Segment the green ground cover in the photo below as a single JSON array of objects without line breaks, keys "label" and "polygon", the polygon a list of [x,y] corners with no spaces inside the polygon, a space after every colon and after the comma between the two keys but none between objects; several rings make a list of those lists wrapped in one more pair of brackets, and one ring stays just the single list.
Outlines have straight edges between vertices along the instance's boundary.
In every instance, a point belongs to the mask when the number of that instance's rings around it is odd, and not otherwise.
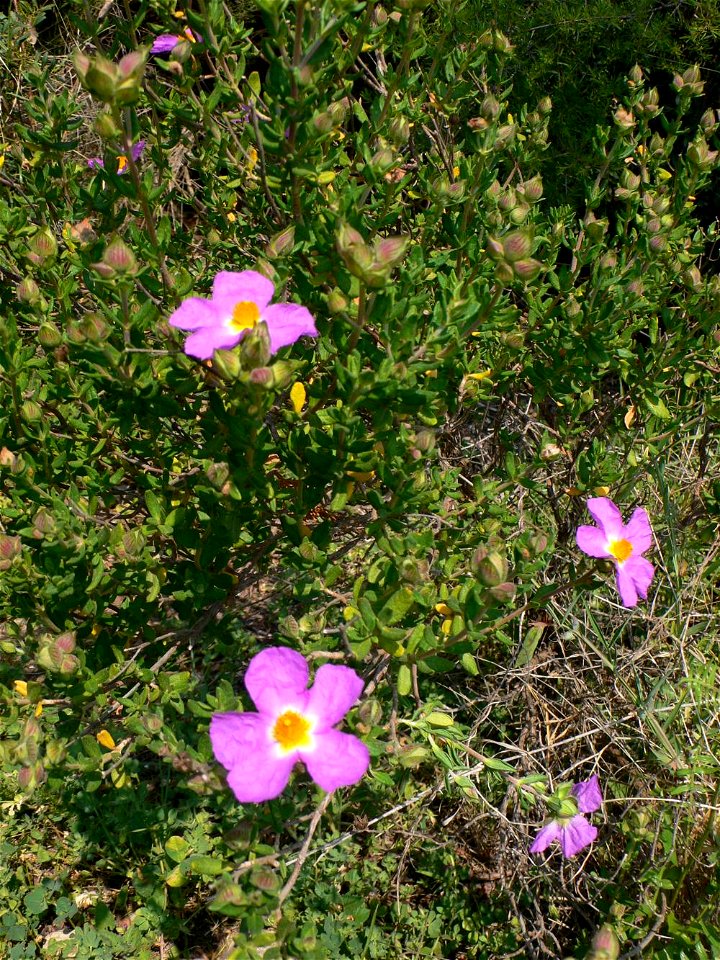
[{"label": "green ground cover", "polygon": [[711,53],[719,19],[713,3],[587,5],[573,20],[565,3],[514,4],[263,0],[255,5],[198,0],[179,10],[168,0],[39,4],[16,0],[0,18],[0,548],[0,957],[317,960],[325,958],[710,958],[720,955],[718,665],[720,281],[716,266],[718,140]]}]

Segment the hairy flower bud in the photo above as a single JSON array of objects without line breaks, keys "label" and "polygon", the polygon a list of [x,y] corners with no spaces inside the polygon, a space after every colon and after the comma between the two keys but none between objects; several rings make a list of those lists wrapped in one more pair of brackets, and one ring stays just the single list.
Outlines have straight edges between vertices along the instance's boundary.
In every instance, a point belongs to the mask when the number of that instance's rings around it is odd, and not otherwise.
[{"label": "hairy flower bud", "polygon": [[22,545],[19,537],[0,534],[0,570],[7,570],[13,562],[20,554]]},{"label": "hairy flower bud", "polygon": [[500,104],[496,97],[490,93],[484,97],[480,107],[480,112],[483,118],[490,121],[496,119],[500,111]]},{"label": "hairy flower bud", "polygon": [[62,341],[62,334],[55,324],[48,321],[41,323],[38,332],[38,339],[42,346],[51,349],[59,345]]},{"label": "hairy flower bud", "polygon": [[553,106],[551,98],[549,96],[545,96],[539,100],[537,107],[538,112],[542,115],[547,115],[551,113]]},{"label": "hairy flower bud", "polygon": [[29,423],[39,422],[43,417],[42,410],[39,404],[33,400],[27,400],[22,404],[20,412],[23,419]]},{"label": "hairy flower bud", "polygon": [[397,235],[385,238],[376,241],[373,248],[375,261],[382,267],[386,266],[393,267],[400,263],[405,256],[410,242],[410,237]]},{"label": "hairy flower bud", "polygon": [[136,274],[138,269],[137,261],[133,252],[119,237],[115,237],[110,243],[106,249],[102,258],[102,263],[112,271],[110,276],[123,276],[128,275],[132,276]]},{"label": "hairy flower bud", "polygon": [[525,182],[524,182],[521,188],[523,195],[528,202],[534,203],[541,199],[543,195],[543,185],[541,176],[537,175]]},{"label": "hairy flower bud", "polygon": [[51,512],[46,507],[42,506],[36,512],[33,521],[33,536],[37,539],[42,539],[46,536],[53,534],[57,527],[57,521]]},{"label": "hairy flower bud", "polygon": [[614,113],[614,121],[621,130],[630,130],[635,126],[636,121],[632,112],[620,106]]},{"label": "hairy flower bud", "polygon": [[214,462],[209,465],[205,472],[208,479],[213,486],[220,491],[230,477],[230,470],[229,465],[225,462]]},{"label": "hairy flower bud", "polygon": [[630,84],[636,86],[642,83],[644,77],[643,72],[641,68],[637,63],[631,69],[629,73],[629,78]]},{"label": "hairy flower bud", "polygon": [[490,587],[497,586],[506,580],[509,570],[507,561],[502,555],[486,546],[481,546],[476,550],[471,562],[472,569],[479,580],[483,585]]},{"label": "hairy flower bud", "polygon": [[542,269],[542,263],[535,259],[531,258],[527,258],[514,262],[512,268],[518,278],[525,282],[530,282],[538,276]]},{"label": "hairy flower bud", "polygon": [[598,930],[594,936],[591,945],[591,950],[586,956],[586,960],[618,960],[620,952],[620,945],[618,939],[613,930],[609,926],[605,925]]},{"label": "hairy flower bud", "polygon": [[505,260],[511,263],[525,259],[532,253],[533,241],[532,232],[527,231],[514,231],[508,234],[503,238],[502,249]]},{"label": "hairy flower bud", "polygon": [[236,380],[240,375],[242,371],[242,363],[238,350],[231,350],[219,349],[214,351],[212,360],[213,364],[213,370],[224,379],[230,381]]},{"label": "hairy flower bud", "polygon": [[283,256],[291,252],[294,246],[295,240],[295,230],[294,226],[290,226],[274,236],[269,242],[265,249],[266,256],[272,259]]},{"label": "hairy flower bud", "polygon": [[27,258],[33,263],[38,266],[45,265],[54,258],[57,253],[58,246],[54,236],[49,228],[45,227],[39,229],[33,236],[29,242],[28,247]]},{"label": "hairy flower bud", "polygon": [[409,140],[411,131],[411,124],[405,117],[395,117],[391,123],[389,129],[389,136],[393,143],[399,146],[405,143]]},{"label": "hairy flower bud", "polygon": [[710,151],[708,145],[704,138],[698,138],[688,147],[687,156],[690,163],[699,170],[710,170],[714,165],[718,155],[718,151]]},{"label": "hairy flower bud", "polygon": [[16,286],[16,295],[19,301],[27,303],[32,306],[40,302],[41,298],[40,290],[36,282],[31,277],[27,277]]},{"label": "hairy flower bud", "polygon": [[489,235],[486,246],[486,252],[491,259],[496,260],[501,260],[504,256],[504,249],[503,242]]},{"label": "hairy flower bud", "polygon": [[274,378],[272,368],[268,367],[257,367],[250,371],[248,378],[251,384],[267,389],[274,387]]}]

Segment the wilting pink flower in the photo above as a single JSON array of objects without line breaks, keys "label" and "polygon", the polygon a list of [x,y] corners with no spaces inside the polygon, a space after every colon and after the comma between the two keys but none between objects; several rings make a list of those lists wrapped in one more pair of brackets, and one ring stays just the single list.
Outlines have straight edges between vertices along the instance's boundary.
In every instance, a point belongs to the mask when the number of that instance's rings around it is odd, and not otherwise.
[{"label": "wilting pink flower", "polygon": [[280,348],[294,343],[303,335],[318,336],[314,318],[306,308],[295,304],[269,304],[274,292],[274,283],[253,269],[240,272],[221,271],[214,279],[211,299],[192,297],[184,301],[169,318],[169,324],[179,329],[193,331],[183,346],[187,355],[208,360],[216,349],[231,349],[260,322],[266,323],[269,335],[271,352],[275,353]]},{"label": "wilting pink flower", "polygon": [[[145,148],[146,140],[140,140],[133,145],[131,152],[133,161],[137,162]],[[121,154],[117,156],[117,168],[116,172],[121,175],[126,173],[128,169],[128,160],[126,154]],[[103,169],[105,165],[102,158],[92,158],[87,161],[88,167],[92,169]]]},{"label": "wilting pink flower", "polygon": [[245,686],[259,712],[233,712],[214,714],[210,726],[210,737],[215,757],[228,771],[228,784],[240,803],[258,803],[278,797],[287,784],[293,767],[299,761],[303,762],[313,780],[328,792],[360,781],[369,764],[369,754],[365,745],[356,737],[334,729],[359,697],[363,688],[363,681],[352,668],[336,665],[323,665],[316,672],[313,686],[308,690],[309,671],[305,659],[297,652],[281,647],[270,647],[263,650],[252,659],[245,674]]},{"label": "wilting pink flower", "polygon": [[181,34],[161,34],[156,37],[150,49],[150,54],[163,54],[172,52],[177,45],[184,43],[197,43],[202,42],[202,38],[194,33],[189,27],[186,27]]},{"label": "wilting pink flower", "polygon": [[[597,836],[597,828],[592,825],[584,815],[599,809],[602,804],[602,795],[597,776],[593,775],[589,780],[574,785],[570,793],[575,799],[578,812],[553,819],[540,830],[530,848],[531,853],[541,853],[555,841],[559,841],[563,856],[570,859],[595,840]],[[563,804],[569,803],[566,799]]]},{"label": "wilting pink flower", "polygon": [[630,608],[636,605],[639,597],[645,598],[654,573],[654,566],[641,555],[652,546],[652,531],[646,511],[638,507],[633,513],[627,525],[623,524],[622,516],[617,506],[609,498],[599,497],[587,500],[587,507],[598,526],[583,525],[578,528],[576,536],[578,548],[592,557],[610,559],[615,562],[617,586],[623,605]]}]

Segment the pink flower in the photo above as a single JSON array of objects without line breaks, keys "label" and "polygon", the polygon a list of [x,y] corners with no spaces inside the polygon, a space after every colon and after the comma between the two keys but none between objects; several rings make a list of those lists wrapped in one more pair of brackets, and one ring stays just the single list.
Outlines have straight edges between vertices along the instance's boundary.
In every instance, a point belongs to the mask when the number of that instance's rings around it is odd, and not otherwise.
[{"label": "pink flower", "polygon": [[[140,140],[132,146],[132,158],[136,163],[145,149],[146,140]],[[128,169],[128,162],[126,154],[121,154],[117,156],[117,168],[116,172],[121,175],[126,173]],[[92,169],[103,169],[105,165],[102,158],[92,158],[87,161],[88,167]]]},{"label": "pink flower", "polygon": [[565,858],[571,858],[595,840],[597,836],[597,828],[590,823],[583,814],[594,812],[602,806],[602,795],[597,776],[593,775],[589,780],[574,785],[570,795],[575,798],[578,813],[553,819],[540,830],[530,848],[530,853],[542,853],[553,841],[559,840],[562,853]]},{"label": "pink flower", "polygon": [[295,304],[269,304],[274,292],[274,283],[253,269],[240,272],[221,271],[214,279],[211,299],[192,297],[184,301],[169,318],[169,324],[179,329],[193,331],[184,344],[185,353],[196,358],[210,359],[216,349],[231,349],[252,329],[262,322],[267,325],[272,353],[285,346],[293,344],[303,335],[318,336],[314,318],[306,308]]},{"label": "pink flower", "polygon": [[263,650],[252,659],[245,674],[245,686],[259,712],[214,714],[210,726],[210,737],[215,757],[228,771],[228,784],[240,803],[260,803],[277,797],[287,785],[293,766],[301,759],[314,781],[327,792],[358,782],[366,772],[370,761],[367,747],[356,737],[334,729],[359,697],[363,688],[363,681],[351,667],[324,664],[316,672],[313,686],[308,690],[309,671],[305,659],[298,653],[283,647],[271,647]]},{"label": "pink flower", "polygon": [[616,563],[617,586],[623,605],[630,608],[637,604],[639,596],[645,599],[654,573],[654,566],[641,555],[652,546],[652,532],[646,510],[638,507],[633,513],[627,525],[623,524],[622,516],[617,506],[608,498],[600,497],[587,500],[587,508],[599,526],[582,525],[578,528],[576,538],[578,547],[591,557],[611,559]]},{"label": "pink flower", "polygon": [[161,34],[156,37],[150,49],[150,54],[163,54],[172,52],[178,44],[189,43],[197,43],[202,42],[202,38],[187,27],[182,34]]}]

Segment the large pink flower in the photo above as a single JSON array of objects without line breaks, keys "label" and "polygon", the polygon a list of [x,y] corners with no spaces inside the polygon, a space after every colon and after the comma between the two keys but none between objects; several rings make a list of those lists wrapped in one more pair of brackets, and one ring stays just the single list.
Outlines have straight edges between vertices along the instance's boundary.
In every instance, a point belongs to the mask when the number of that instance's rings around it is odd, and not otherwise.
[{"label": "large pink flower", "polygon": [[202,38],[196,34],[187,26],[181,34],[161,34],[156,37],[150,49],[150,53],[156,55],[160,54],[171,53],[177,46],[185,43],[189,44],[202,43]]},{"label": "large pink flower", "polygon": [[305,659],[297,652],[281,647],[271,647],[262,651],[251,660],[245,676],[245,686],[258,711],[245,713],[232,712],[215,714],[211,720],[210,737],[216,759],[228,770],[228,783],[239,802],[246,803],[263,802],[277,797],[287,785],[293,767],[299,761],[303,762],[314,781],[327,792],[358,782],[369,766],[369,754],[366,746],[356,737],[334,729],[359,697],[363,688],[363,681],[352,668],[336,665],[323,665],[316,671],[314,685],[308,690],[309,671]]},{"label": "large pink flower", "polygon": [[587,500],[587,507],[598,526],[583,525],[578,528],[576,538],[578,547],[589,556],[614,560],[616,567],[617,586],[623,605],[627,607],[636,606],[639,597],[645,598],[654,573],[654,566],[641,555],[652,546],[652,532],[647,513],[643,508],[636,508],[627,525],[623,524],[621,512],[609,498],[599,497]]},{"label": "large pink flower", "polygon": [[266,324],[269,333],[271,353],[275,353],[280,348],[294,343],[303,335],[318,336],[314,318],[306,308],[295,304],[270,304],[274,291],[274,283],[253,269],[240,272],[222,271],[216,275],[211,299],[192,297],[186,300],[173,312],[168,322],[179,329],[193,331],[186,341],[184,347],[185,354],[202,359],[210,359],[216,349],[231,349],[252,329],[261,321]]},{"label": "large pink flower", "polygon": [[529,849],[531,853],[541,853],[555,841],[559,841],[563,856],[570,859],[595,840],[597,836],[597,830],[584,815],[599,809],[602,803],[602,795],[597,776],[593,775],[589,780],[574,785],[571,792],[577,804],[578,814],[552,820],[541,829]]}]

